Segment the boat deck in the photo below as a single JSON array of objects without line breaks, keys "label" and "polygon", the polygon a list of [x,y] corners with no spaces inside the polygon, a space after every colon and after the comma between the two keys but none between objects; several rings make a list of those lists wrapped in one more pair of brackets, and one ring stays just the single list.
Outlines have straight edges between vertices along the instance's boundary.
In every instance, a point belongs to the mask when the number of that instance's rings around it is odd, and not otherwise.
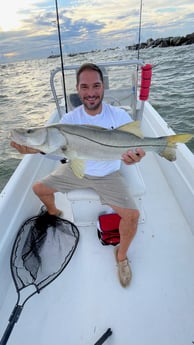
[{"label": "boat deck", "polygon": [[[106,341],[106,345],[157,345],[192,345],[194,341],[194,329],[193,324],[194,314],[194,238],[192,230],[185,218],[178,203],[173,194],[166,179],[152,154],[147,154],[139,166],[147,190],[143,198],[143,205],[145,216],[145,221],[139,225],[137,234],[128,252],[133,274],[131,285],[125,289],[120,286],[117,276],[117,270],[112,246],[102,246],[98,239],[95,225],[79,226],[80,238],[77,249],[68,266],[56,280],[27,302],[19,319],[14,328],[7,345],[66,345],[93,345],[109,327],[114,332]],[[17,298],[14,283],[10,284],[1,314],[0,334],[2,334],[7,324],[8,318]],[[58,201],[67,218],[72,218],[71,209],[65,208],[65,197],[59,194]]]}]

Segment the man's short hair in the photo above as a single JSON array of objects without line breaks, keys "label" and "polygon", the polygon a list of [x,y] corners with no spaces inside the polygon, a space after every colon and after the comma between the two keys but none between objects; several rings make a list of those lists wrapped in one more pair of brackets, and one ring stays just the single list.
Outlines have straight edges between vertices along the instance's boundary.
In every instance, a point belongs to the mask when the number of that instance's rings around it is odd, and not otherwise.
[{"label": "man's short hair", "polygon": [[104,82],[103,78],[103,74],[100,68],[96,65],[92,63],[84,63],[77,71],[76,75],[76,79],[77,85],[79,84],[79,80],[80,76],[81,73],[86,70],[95,71],[99,74],[101,81]]}]

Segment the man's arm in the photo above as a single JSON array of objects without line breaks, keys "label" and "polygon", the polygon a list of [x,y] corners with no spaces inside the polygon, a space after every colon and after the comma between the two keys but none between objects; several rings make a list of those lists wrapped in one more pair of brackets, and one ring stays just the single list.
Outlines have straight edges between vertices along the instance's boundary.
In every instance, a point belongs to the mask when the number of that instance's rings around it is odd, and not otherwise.
[{"label": "man's arm", "polygon": [[20,152],[22,154],[31,154],[40,153],[40,151],[36,149],[31,148],[23,145],[20,145],[12,141],[10,144],[10,146],[14,148]]}]

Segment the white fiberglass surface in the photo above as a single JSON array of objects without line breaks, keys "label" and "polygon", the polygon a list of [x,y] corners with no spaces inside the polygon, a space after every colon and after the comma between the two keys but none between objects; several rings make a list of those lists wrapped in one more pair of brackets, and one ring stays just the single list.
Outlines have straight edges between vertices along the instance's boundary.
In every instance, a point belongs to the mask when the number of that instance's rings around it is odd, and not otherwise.
[{"label": "white fiberglass surface", "polygon": [[[152,155],[148,155],[140,168],[146,187],[146,193],[143,200],[145,213],[145,223],[139,225],[137,234],[128,252],[133,274],[131,285],[125,289],[120,286],[117,276],[117,270],[112,246],[102,246],[98,239],[95,226],[80,227],[80,239],[77,250],[66,268],[60,276],[40,293],[27,302],[20,317],[10,337],[8,345],[35,344],[43,345],[55,343],[59,345],[66,344],[71,345],[94,344],[109,327],[112,329],[113,333],[105,343],[116,345],[130,344],[173,345],[191,344],[194,339],[193,319],[194,318],[194,237],[173,194],[172,194],[168,184],[156,161],[152,159]],[[1,334],[9,315],[9,310],[14,300],[14,289],[10,287],[10,291],[7,297],[7,308],[3,307]],[[61,198],[60,202],[65,214],[65,202]]]}]

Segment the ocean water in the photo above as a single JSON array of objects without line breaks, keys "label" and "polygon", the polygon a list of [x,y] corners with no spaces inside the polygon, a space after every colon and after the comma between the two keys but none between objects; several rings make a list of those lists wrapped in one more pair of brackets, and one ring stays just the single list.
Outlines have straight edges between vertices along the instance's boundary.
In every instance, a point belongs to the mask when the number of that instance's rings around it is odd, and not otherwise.
[{"label": "ocean water", "polygon": [[[32,60],[0,65],[0,192],[16,168],[22,158],[15,150],[10,147],[9,131],[16,126],[31,126],[42,125],[49,117],[55,105],[50,87],[50,71],[57,67],[60,67],[60,58],[50,59]],[[146,49],[140,51],[140,59],[143,59],[145,63],[151,63],[153,66],[153,74],[149,100],[154,107],[173,129],[175,132],[188,131],[194,132],[194,84],[193,77],[194,45],[177,47]],[[68,65],[73,64],[80,64],[88,61],[97,62],[124,60],[137,58],[137,52],[124,49],[117,49],[113,50],[99,51],[78,55],[72,57],[65,56],[64,63]],[[127,85],[126,78],[121,79],[119,74],[115,68],[113,84],[118,85]],[[67,77],[66,88],[74,90],[71,79]],[[189,142],[188,146],[194,154],[194,142]]]}]

